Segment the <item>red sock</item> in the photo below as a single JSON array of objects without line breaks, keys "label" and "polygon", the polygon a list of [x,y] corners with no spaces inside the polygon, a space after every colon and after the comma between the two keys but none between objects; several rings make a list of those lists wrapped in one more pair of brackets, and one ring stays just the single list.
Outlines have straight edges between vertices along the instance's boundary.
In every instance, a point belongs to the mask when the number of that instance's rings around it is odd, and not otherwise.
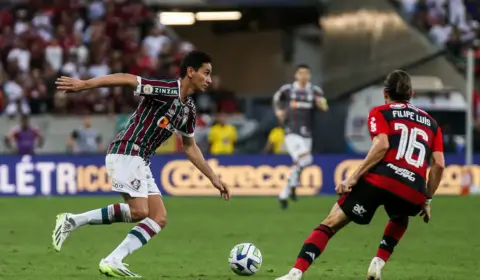
[{"label": "red sock", "polygon": [[406,231],[408,224],[408,217],[403,218],[389,221],[384,231],[384,235],[378,250],[376,256],[387,262],[393,252],[395,247],[398,243]]},{"label": "red sock", "polygon": [[322,224],[313,230],[309,237],[305,241],[294,266],[296,268],[304,272],[308,269],[313,262],[324,250],[329,240],[334,234],[333,230],[327,226]]}]

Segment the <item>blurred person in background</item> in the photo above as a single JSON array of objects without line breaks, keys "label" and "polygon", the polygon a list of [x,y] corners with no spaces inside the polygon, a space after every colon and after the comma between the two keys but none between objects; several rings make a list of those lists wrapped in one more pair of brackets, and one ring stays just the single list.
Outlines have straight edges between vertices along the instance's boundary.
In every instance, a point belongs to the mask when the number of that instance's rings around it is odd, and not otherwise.
[{"label": "blurred person in background", "polygon": [[285,147],[284,139],[285,135],[283,126],[281,123],[277,123],[279,124],[270,131],[266,145],[264,149],[264,153],[282,154],[286,152]]},{"label": "blurred person in background", "polygon": [[11,151],[15,154],[22,155],[30,155],[35,153],[35,148],[42,148],[44,141],[43,137],[38,128],[37,128],[30,124],[29,117],[26,115],[22,115],[20,119],[20,125],[13,128],[5,138],[5,146]]},{"label": "blurred person in background", "polygon": [[166,44],[170,43],[170,39],[164,34],[164,28],[166,27],[157,25],[152,28],[149,35],[143,40],[143,47],[145,47],[147,53],[150,57],[151,59],[156,61],[161,53],[163,48]]},{"label": "blurred person in background", "polygon": [[295,73],[295,82],[290,84],[283,85],[274,95],[273,100],[274,112],[279,122],[285,124],[285,142],[286,148],[293,161],[291,172],[284,188],[279,195],[279,199],[282,209],[286,209],[289,206],[287,200],[290,195],[291,200],[296,200],[296,188],[300,182],[300,175],[304,168],[312,164],[313,158],[311,154],[312,142],[312,125],[315,112],[317,108],[323,111],[328,111],[328,105],[326,100],[323,96],[323,90],[319,87],[310,83],[311,77],[310,69],[308,65],[302,64],[297,66]]},{"label": "blurred person in background", "polygon": [[435,43],[439,45],[443,45],[447,43],[453,30],[453,27],[447,23],[447,19],[443,17],[442,17],[440,18],[439,18],[436,24],[430,29],[429,34],[430,39]]},{"label": "blurred person in background", "polygon": [[73,130],[67,142],[67,148],[74,153],[87,154],[99,153],[103,152],[103,147],[101,135],[96,129],[92,127],[91,119],[88,115],[83,118],[83,123],[82,127]]},{"label": "blurred person in background", "polygon": [[236,127],[232,125],[227,123],[228,119],[228,115],[223,112],[219,112],[216,118],[216,122],[211,128],[208,137],[208,141],[210,146],[209,150],[212,155],[224,155],[233,154],[235,149],[235,143],[237,139],[237,131]]},{"label": "blurred person in background", "polygon": [[10,117],[13,117],[19,115],[30,115],[30,109],[27,98],[26,98],[24,89],[22,86],[22,82],[23,78],[22,75],[17,75],[15,79],[11,79],[7,80],[3,87],[3,91],[7,98],[7,105],[5,109],[5,114]]},{"label": "blurred person in background", "polygon": [[221,80],[220,76],[214,75],[212,78],[212,82],[211,89],[209,92],[210,96],[216,101],[217,109],[227,113],[233,114],[238,112],[238,106],[236,98],[234,92],[224,87]]}]

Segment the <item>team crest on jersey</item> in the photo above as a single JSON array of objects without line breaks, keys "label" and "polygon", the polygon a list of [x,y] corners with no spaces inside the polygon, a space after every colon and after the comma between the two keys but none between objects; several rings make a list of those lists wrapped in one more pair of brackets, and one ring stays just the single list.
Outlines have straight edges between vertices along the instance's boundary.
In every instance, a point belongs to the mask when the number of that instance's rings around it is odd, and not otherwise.
[{"label": "team crest on jersey", "polygon": [[392,104],[389,106],[393,109],[402,109],[406,108],[406,105],[404,104]]},{"label": "team crest on jersey", "polygon": [[144,85],[143,87],[143,91],[145,94],[149,94],[153,93],[153,88],[152,86],[147,84],[148,85]]}]

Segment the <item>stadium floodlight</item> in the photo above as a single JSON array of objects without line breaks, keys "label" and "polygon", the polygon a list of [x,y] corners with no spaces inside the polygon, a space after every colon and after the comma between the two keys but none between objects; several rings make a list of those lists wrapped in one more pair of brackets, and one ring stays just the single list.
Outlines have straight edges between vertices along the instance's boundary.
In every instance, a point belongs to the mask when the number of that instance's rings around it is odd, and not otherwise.
[{"label": "stadium floodlight", "polygon": [[242,15],[242,13],[238,11],[220,11],[216,12],[213,11],[209,12],[197,12],[195,16],[196,20],[201,21],[232,21],[241,19]]},{"label": "stadium floodlight", "polygon": [[166,25],[193,25],[195,22],[195,17],[194,13],[188,12],[160,12],[158,15],[159,20],[161,24]]}]

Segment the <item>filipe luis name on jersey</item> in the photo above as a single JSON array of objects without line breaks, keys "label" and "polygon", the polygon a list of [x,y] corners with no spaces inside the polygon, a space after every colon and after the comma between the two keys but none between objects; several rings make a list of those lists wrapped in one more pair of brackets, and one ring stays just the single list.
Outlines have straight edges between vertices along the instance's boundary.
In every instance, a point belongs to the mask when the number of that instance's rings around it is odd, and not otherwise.
[{"label": "filipe luis name on jersey", "polygon": [[398,110],[393,110],[393,112],[392,113],[394,118],[398,118],[409,119],[425,125],[427,126],[431,126],[431,121],[428,117],[420,115],[415,112],[410,111]]}]

